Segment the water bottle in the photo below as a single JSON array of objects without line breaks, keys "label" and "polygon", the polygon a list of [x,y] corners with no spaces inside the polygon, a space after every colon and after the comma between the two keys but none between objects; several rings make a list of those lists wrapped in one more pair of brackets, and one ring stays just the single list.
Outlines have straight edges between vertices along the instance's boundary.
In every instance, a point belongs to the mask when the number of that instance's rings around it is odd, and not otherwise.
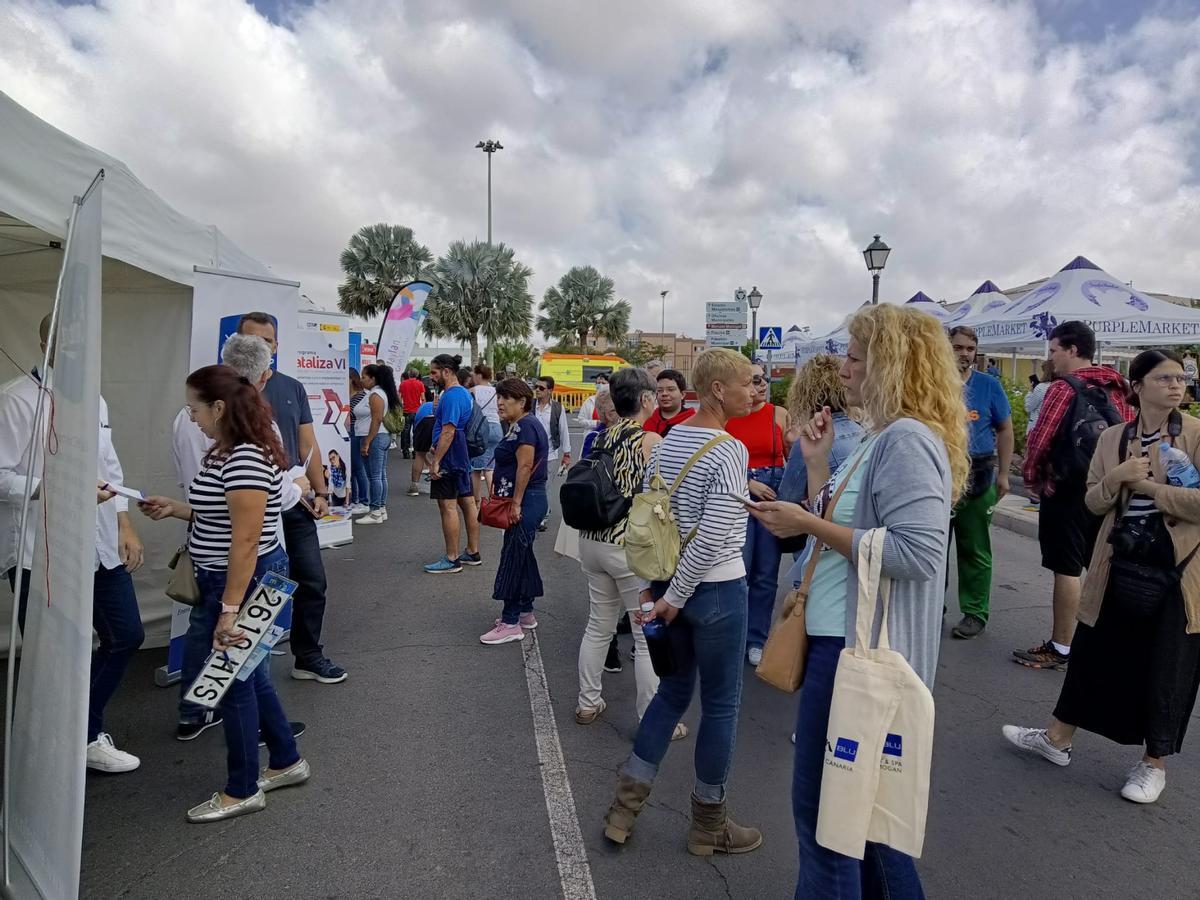
[{"label": "water bottle", "polygon": [[1187,454],[1182,450],[1173,446],[1165,440],[1160,443],[1160,456],[1162,464],[1167,473],[1169,483],[1175,486],[1191,488],[1200,487],[1200,474]]},{"label": "water bottle", "polygon": [[[654,672],[661,678],[675,673],[676,664],[670,643],[669,626],[661,617],[643,623],[642,628],[648,652]],[[640,605],[643,617],[653,611],[654,603],[647,602]]]}]

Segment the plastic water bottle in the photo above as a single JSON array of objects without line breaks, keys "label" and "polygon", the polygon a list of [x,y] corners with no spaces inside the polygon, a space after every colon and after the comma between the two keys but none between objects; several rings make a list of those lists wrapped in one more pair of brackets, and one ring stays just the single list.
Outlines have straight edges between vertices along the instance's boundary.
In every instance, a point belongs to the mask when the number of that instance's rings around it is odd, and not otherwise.
[{"label": "plastic water bottle", "polygon": [[1200,487],[1200,474],[1187,454],[1182,450],[1173,446],[1165,440],[1160,443],[1160,456],[1162,464],[1167,473],[1169,483],[1175,486],[1191,488]]},{"label": "plastic water bottle", "polygon": [[[670,643],[669,626],[661,617],[643,623],[642,628],[654,672],[661,678],[676,673],[676,664]],[[653,611],[654,603],[646,602],[641,605],[643,617]]]}]

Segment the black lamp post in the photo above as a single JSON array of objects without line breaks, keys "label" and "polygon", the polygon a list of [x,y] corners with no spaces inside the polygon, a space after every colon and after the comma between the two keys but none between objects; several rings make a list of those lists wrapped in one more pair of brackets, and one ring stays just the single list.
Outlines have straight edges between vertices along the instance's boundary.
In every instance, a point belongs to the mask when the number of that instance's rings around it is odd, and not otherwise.
[{"label": "black lamp post", "polygon": [[762,301],[763,294],[754,285],[747,298],[752,314],[752,336],[753,356],[757,359],[758,349],[757,314]]},{"label": "black lamp post", "polygon": [[481,150],[487,154],[488,166],[487,224],[488,244],[492,244],[492,202],[491,197],[492,177],[491,173],[492,155],[497,151],[503,149],[502,145],[499,141],[493,140],[488,140],[477,143],[476,148]]},{"label": "black lamp post", "polygon": [[876,234],[873,241],[862,253],[868,269],[872,273],[873,281],[872,304],[878,304],[880,272],[884,269],[887,259],[891,251],[890,247],[881,241],[880,235]]}]

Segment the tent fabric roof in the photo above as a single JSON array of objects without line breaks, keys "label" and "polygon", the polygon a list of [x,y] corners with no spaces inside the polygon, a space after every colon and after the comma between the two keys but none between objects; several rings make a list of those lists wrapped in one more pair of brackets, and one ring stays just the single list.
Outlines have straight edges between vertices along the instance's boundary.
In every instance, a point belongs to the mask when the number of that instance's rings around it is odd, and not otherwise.
[{"label": "tent fabric roof", "polygon": [[0,158],[0,253],[23,252],[47,247],[47,239],[63,240],[74,196],[81,195],[100,169],[105,171],[102,254],[183,285],[193,284],[193,265],[205,266],[253,275],[272,275],[268,267],[236,246],[214,226],[201,224],[177,212],[136,178],[124,163],[90,147],[47,124],[0,91],[0,133],[5,136]]},{"label": "tent fabric roof", "polygon": [[986,317],[990,317],[997,314],[1009,305],[1011,299],[999,289],[990,279],[979,286],[973,294],[959,305],[944,321],[947,326],[965,325],[970,326]]},{"label": "tent fabric roof", "polygon": [[1082,257],[1077,257],[1044,283],[1014,300],[1005,308],[971,323],[979,335],[981,348],[1001,349],[1042,346],[1055,326],[1064,321],[1081,320],[1090,326],[1101,344],[1128,346],[1191,344],[1200,340],[1200,311],[1168,302],[1135,290]]}]

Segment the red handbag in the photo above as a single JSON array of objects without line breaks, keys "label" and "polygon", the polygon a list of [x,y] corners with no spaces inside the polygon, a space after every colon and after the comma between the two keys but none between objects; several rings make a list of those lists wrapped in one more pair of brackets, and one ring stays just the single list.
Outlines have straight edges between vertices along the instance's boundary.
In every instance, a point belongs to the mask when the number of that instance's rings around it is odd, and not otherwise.
[{"label": "red handbag", "polygon": [[506,531],[514,525],[513,512],[514,506],[511,498],[505,498],[494,496],[488,496],[482,501],[479,513],[479,522],[484,525]]}]

